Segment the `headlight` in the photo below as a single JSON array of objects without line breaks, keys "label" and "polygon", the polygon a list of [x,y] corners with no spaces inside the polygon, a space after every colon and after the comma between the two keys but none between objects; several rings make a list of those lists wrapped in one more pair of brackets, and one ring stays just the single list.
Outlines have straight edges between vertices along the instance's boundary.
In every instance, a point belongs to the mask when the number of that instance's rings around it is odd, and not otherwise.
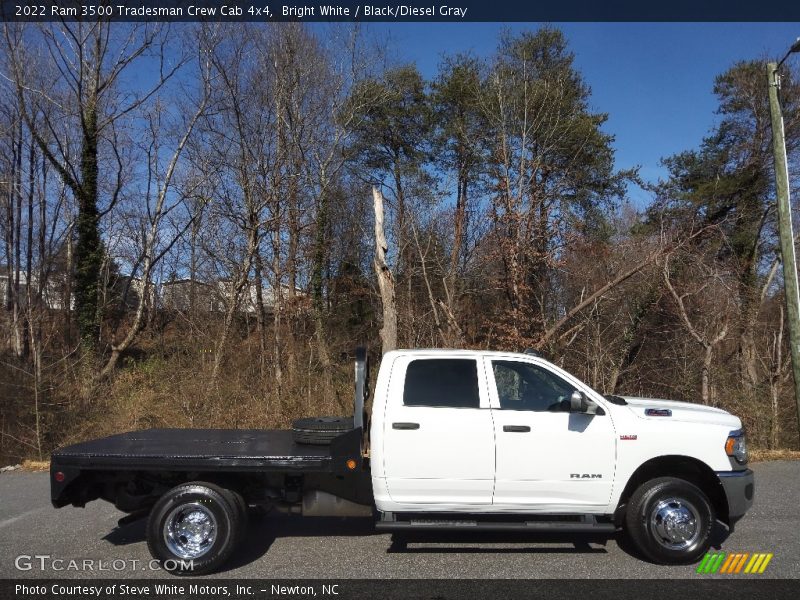
[{"label": "headlight", "polygon": [[746,441],[744,433],[741,431],[736,431],[730,433],[726,441],[725,448],[727,455],[733,457],[740,464],[746,464],[748,460]]}]

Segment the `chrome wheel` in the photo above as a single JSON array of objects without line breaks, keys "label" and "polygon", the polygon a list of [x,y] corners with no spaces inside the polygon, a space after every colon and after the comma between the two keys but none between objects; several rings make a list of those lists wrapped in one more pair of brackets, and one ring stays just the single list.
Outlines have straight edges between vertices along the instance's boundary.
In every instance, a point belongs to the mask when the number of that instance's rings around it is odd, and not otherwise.
[{"label": "chrome wheel", "polygon": [[689,502],[681,498],[671,497],[658,502],[651,512],[650,521],[652,534],[657,542],[662,546],[671,550],[688,550],[696,544],[701,536],[700,520],[697,509]]},{"label": "chrome wheel", "polygon": [[210,509],[198,502],[193,502],[175,507],[165,521],[163,534],[166,545],[173,554],[183,559],[196,559],[207,553],[213,545],[217,535],[217,521]]}]

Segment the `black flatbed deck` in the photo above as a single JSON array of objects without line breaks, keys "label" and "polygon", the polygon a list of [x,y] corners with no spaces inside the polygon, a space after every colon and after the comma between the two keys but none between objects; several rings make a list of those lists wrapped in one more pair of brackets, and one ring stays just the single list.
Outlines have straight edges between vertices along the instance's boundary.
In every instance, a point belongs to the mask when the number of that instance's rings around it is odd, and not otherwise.
[{"label": "black flatbed deck", "polygon": [[191,481],[209,481],[239,490],[247,501],[273,503],[278,496],[281,502],[299,505],[305,491],[327,492],[342,499],[369,506],[373,503],[364,405],[368,395],[368,358],[365,348],[357,348],[355,360],[355,390],[353,428],[331,439],[329,435],[308,441],[319,441],[322,445],[296,443],[291,430],[236,429],[152,429],[123,433],[67,446],[52,452],[50,465],[51,501],[56,508],[68,505],[80,506],[99,498],[114,503],[121,511],[134,512],[149,509],[166,486],[175,486]]},{"label": "black flatbed deck", "polygon": [[119,434],[80,443],[59,449],[52,456],[53,461],[61,466],[85,469],[154,469],[174,470],[178,469],[201,470],[298,470],[325,471],[330,469],[334,456],[331,446],[314,446],[294,443],[291,431],[281,430],[185,429],[149,429]]}]

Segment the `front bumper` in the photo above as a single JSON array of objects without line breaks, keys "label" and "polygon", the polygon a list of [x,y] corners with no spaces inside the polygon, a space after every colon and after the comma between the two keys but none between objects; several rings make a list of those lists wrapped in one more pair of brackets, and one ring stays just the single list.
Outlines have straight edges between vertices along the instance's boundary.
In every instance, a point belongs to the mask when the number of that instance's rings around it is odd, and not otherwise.
[{"label": "front bumper", "polygon": [[750,469],[739,471],[734,471],[718,472],[717,475],[724,490],[728,505],[728,511],[729,525],[733,525],[737,521],[752,507],[754,499],[754,472]]}]

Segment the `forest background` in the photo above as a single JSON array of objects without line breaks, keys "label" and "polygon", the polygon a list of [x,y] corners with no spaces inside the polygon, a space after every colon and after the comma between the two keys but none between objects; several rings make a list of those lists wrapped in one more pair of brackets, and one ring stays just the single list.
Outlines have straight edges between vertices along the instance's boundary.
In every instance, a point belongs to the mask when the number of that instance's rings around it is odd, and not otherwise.
[{"label": "forest background", "polygon": [[[455,50],[441,58],[436,74],[425,78],[415,64],[397,61],[375,35],[352,26],[107,24],[101,23],[5,24],[0,52],[0,427],[0,463],[43,458],[61,443],[146,427],[283,427],[301,415],[348,413],[352,400],[352,350],[365,343],[376,361],[388,347],[445,347],[517,350],[535,348],[601,392],[671,398],[722,407],[741,416],[755,447],[798,448],[778,244],[765,57],[733,63],[708,84],[717,98],[717,118],[700,144],[663,158],[663,177],[652,183],[635,168],[616,168],[614,141],[562,31],[551,26],[502,32],[489,56]],[[791,176],[800,171],[800,96],[796,75],[786,68],[781,90]],[[376,232],[376,198],[386,214]]]}]

